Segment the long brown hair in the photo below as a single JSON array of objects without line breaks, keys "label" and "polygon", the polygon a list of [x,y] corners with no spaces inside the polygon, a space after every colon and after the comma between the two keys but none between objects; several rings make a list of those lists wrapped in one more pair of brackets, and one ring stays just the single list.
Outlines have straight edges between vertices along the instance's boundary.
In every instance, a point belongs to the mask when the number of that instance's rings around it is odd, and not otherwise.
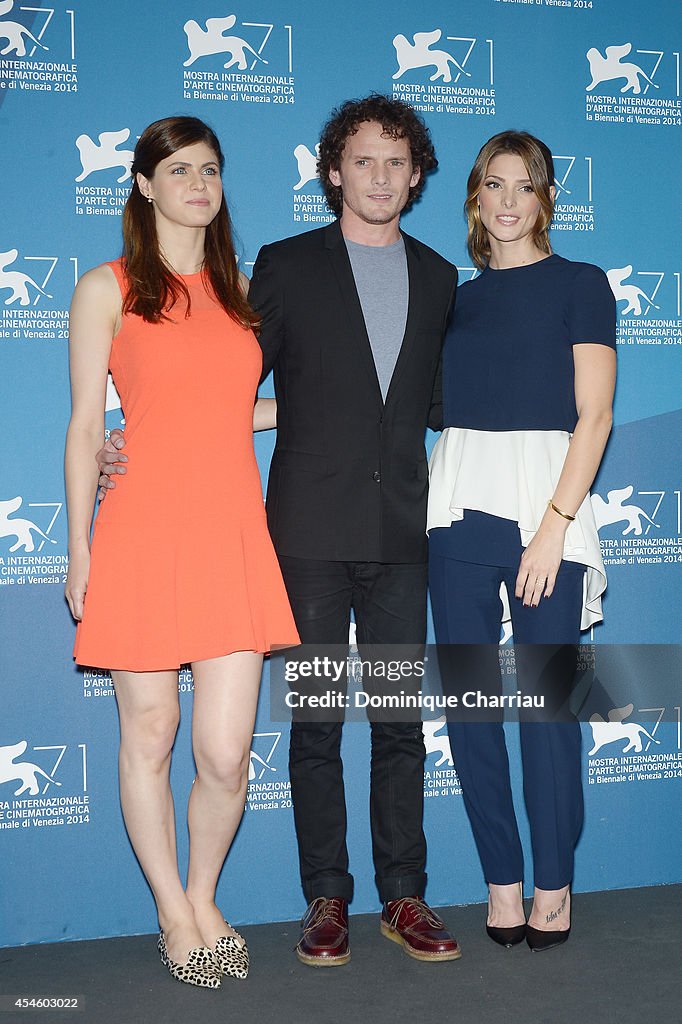
[{"label": "long brown hair", "polygon": [[[123,256],[128,288],[123,304],[123,312],[141,316],[145,321],[156,323],[168,318],[167,313],[181,296],[186,301],[186,316],[190,314],[191,302],[188,290],[182,278],[175,274],[161,255],[157,234],[153,207],[142,194],[137,182],[137,173],[152,180],[157,164],[182,148],[203,142],[213,151],[222,173],[224,156],[215,133],[201,119],[185,116],[174,116],[155,121],[144,130],[136,145],[131,169],[133,184],[123,212]],[[245,327],[256,327],[260,320],[249,305],[241,289],[229,213],[224,194],[218,213],[206,230],[203,272],[207,284],[218,302],[233,320]]]},{"label": "long brown hair", "polygon": [[554,210],[554,200],[550,191],[554,181],[554,167],[551,152],[545,143],[526,132],[509,130],[498,134],[489,139],[480,150],[469,176],[467,184],[467,196],[464,207],[468,223],[468,249],[475,264],[482,270],[487,264],[491,254],[488,233],[481,220],[478,204],[478,198],[491,160],[500,153],[510,153],[520,156],[525,166],[534,192],[540,204],[537,220],[532,233],[532,240],[541,251],[551,254],[549,230]]}]

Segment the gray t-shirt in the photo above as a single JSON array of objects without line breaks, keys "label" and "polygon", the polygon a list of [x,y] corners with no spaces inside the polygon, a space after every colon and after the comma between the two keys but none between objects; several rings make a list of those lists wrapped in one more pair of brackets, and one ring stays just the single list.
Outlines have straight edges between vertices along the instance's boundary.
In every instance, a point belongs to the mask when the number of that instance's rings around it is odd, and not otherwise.
[{"label": "gray t-shirt", "polygon": [[409,298],[409,282],[404,240],[401,236],[398,241],[386,246],[367,246],[345,239],[358,294],[372,351],[383,399],[385,400],[405,332]]}]

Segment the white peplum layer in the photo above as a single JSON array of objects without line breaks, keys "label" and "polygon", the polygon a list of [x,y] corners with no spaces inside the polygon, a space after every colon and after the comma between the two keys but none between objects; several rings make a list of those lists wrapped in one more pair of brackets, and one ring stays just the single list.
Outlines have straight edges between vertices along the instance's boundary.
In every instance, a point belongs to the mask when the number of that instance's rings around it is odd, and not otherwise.
[{"label": "white peplum layer", "polygon": [[[426,531],[462,520],[467,508],[517,522],[523,547],[527,546],[536,533],[563,468],[571,436],[567,431],[549,430],[486,431],[447,426],[436,443],[429,462],[429,493]],[[586,565],[581,622],[581,629],[586,629],[602,619],[601,596],[606,588],[606,576],[589,492],[566,532],[563,559]],[[500,592],[504,607],[502,622],[511,618],[506,589],[503,585]]]}]

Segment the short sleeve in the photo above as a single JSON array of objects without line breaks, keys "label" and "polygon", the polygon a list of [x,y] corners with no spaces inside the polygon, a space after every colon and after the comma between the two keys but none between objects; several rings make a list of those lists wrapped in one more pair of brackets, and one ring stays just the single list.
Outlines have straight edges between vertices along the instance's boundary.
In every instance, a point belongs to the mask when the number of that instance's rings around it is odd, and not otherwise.
[{"label": "short sleeve", "polygon": [[605,273],[598,267],[588,264],[581,264],[572,283],[568,309],[568,323],[569,337],[571,345],[584,343],[601,344],[616,349],[616,302]]}]

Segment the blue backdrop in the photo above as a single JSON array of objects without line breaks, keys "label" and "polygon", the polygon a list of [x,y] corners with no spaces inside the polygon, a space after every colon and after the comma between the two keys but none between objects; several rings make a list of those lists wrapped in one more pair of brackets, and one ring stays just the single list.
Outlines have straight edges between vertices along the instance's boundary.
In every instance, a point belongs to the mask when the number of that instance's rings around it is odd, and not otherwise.
[{"label": "blue backdrop", "polygon": [[[117,719],[109,677],[75,669],[70,658],[74,627],[61,594],[67,559],[62,454],[69,409],[67,360],[68,306],[78,273],[120,253],[120,213],[130,185],[129,166],[136,138],[149,121],[177,112],[201,116],[217,130],[227,155],[225,186],[238,234],[242,266],[248,274],[260,245],[331,220],[315,176],[315,149],[326,114],[342,99],[376,90],[403,97],[422,111],[431,129],[441,165],[403,226],[458,265],[463,280],[475,273],[466,252],[462,207],[466,177],[478,148],[492,133],[515,126],[543,137],[555,155],[558,198],[552,245],[565,257],[596,262],[607,271],[618,303],[619,375],[613,437],[592,494],[610,580],[603,623],[588,640],[669,644],[679,639],[679,585],[681,556],[680,381],[682,350],[679,238],[680,21],[677,0],[644,8],[638,0],[432,0],[427,9],[399,0],[380,12],[354,2],[323,7],[311,0],[247,0],[225,6],[211,0],[116,0],[1,1],[0,6],[0,105],[4,179],[0,247],[1,473],[0,486],[0,847],[3,857],[0,944],[11,944],[153,931],[154,905],[123,830],[116,785]],[[578,850],[575,889],[587,890],[679,881],[680,797],[681,771],[679,707],[652,708],[644,690],[620,729],[603,734],[585,725],[586,827]],[[286,727],[268,721],[267,674],[252,750],[248,810],[220,882],[221,904],[234,923],[293,918],[302,913],[288,779]],[[482,900],[483,884],[443,728],[427,727],[426,825],[429,842],[430,901],[439,904]],[[368,729],[355,723],[344,737],[355,912],[377,908],[368,834]],[[180,678],[183,718],[174,759],[172,782],[182,810],[193,775],[188,726],[193,682],[186,672]],[[264,481],[274,439],[261,434],[255,442]],[[121,408],[112,388],[108,396],[107,427],[121,425]],[[186,828],[179,810],[179,846],[186,859]],[[653,740],[636,731],[644,722]]]}]

